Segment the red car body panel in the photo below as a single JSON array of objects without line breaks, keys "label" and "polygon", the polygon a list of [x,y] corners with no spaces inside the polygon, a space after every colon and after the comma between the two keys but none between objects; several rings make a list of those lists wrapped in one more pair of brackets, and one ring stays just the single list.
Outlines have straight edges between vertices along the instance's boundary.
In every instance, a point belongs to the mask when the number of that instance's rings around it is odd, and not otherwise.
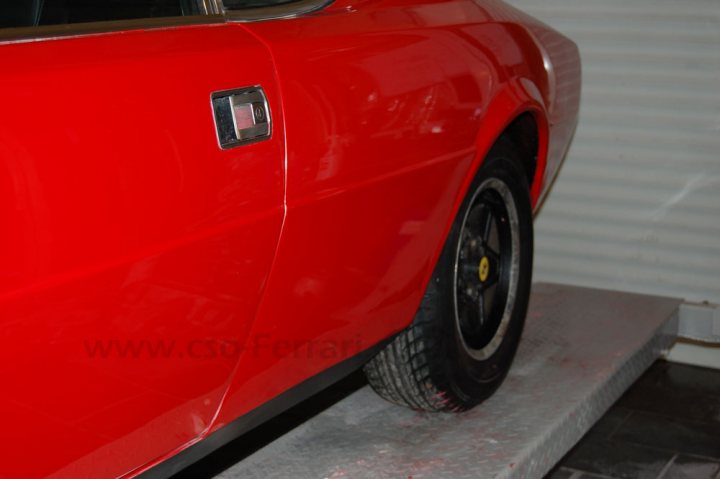
[{"label": "red car body panel", "polygon": [[[0,239],[0,378],[9,431],[0,477],[132,477],[187,448],[305,380],[373,346],[407,326],[412,319],[463,194],[486,152],[506,127],[522,113],[531,112],[539,128],[539,150],[531,197],[537,206],[559,166],[577,122],[580,73],[576,46],[558,33],[498,1],[355,1],[341,0],[320,11],[294,19],[125,32],[0,45],[2,118],[0,125],[0,218],[5,232]],[[271,139],[223,151],[218,147],[210,102],[212,92],[257,85],[265,89],[274,129]]]},{"label": "red car body panel", "polygon": [[[284,142],[281,133],[266,141],[224,151],[217,147],[209,93],[243,84],[262,84],[270,100],[276,131],[284,130],[273,66],[263,46],[238,25],[115,34],[0,46],[4,71],[0,78],[4,120],[0,125],[0,204],[3,229],[0,261],[2,265],[0,379],[3,385],[2,406],[10,412],[5,423],[13,438],[5,441],[0,477],[116,477],[197,438],[210,427],[228,385],[238,355],[209,354],[204,344],[195,345],[195,357],[188,357],[195,342],[208,338],[241,340],[247,335],[269,272],[284,215]],[[227,57],[239,54],[256,66],[251,72]],[[171,354],[141,350],[146,347],[179,349]],[[141,347],[138,355],[115,348]],[[31,459],[42,449],[42,460]]]}]

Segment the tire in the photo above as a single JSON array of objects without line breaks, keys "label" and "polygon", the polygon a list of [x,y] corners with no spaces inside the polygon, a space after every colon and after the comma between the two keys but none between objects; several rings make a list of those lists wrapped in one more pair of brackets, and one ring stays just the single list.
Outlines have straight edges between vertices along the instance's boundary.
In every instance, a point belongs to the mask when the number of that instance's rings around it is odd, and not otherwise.
[{"label": "tire", "polygon": [[502,383],[512,363],[523,329],[531,287],[533,252],[533,227],[528,181],[518,154],[509,141],[503,138],[494,146],[471,184],[454,222],[414,320],[410,326],[395,338],[363,368],[370,384],[379,395],[391,402],[418,410],[433,411],[463,411],[471,408],[489,397]]}]

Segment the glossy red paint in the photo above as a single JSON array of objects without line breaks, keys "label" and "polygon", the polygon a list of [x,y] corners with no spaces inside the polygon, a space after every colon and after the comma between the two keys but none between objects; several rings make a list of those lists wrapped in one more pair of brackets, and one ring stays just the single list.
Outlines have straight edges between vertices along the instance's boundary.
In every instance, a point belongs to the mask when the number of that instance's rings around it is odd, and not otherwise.
[{"label": "glossy red paint", "polygon": [[[1,46],[0,100],[4,108],[0,129],[0,214],[4,233],[0,238],[0,319],[0,378],[6,433],[0,477],[117,477],[195,439],[210,427],[227,387],[238,355],[213,354],[198,340],[240,341],[248,334],[273,258],[283,216],[283,123],[274,69],[263,46],[240,27],[231,25],[117,34]],[[218,149],[210,104],[212,91],[262,83],[270,99],[276,133],[272,140],[226,151]],[[256,65],[252,71],[226,59],[239,56]]]},{"label": "glossy red paint", "polygon": [[[296,19],[117,33],[0,46],[2,118],[0,122],[0,216],[5,234],[0,237],[0,378],[5,392],[0,402],[10,413],[0,477],[132,477],[178,452],[304,380],[381,341],[411,321],[464,191],[496,137],[519,115],[529,111],[538,123],[540,146],[532,196],[537,205],[559,165],[577,121],[579,64],[574,43],[501,2],[406,0],[361,1],[339,0],[325,9]],[[218,148],[210,103],[211,92],[260,84],[267,94],[273,121],[272,139],[224,151]]]},{"label": "glossy red paint", "polygon": [[[242,358],[214,430],[272,397],[345,358],[349,347],[357,353],[407,326],[417,308],[451,222],[475,170],[500,133],[523,112],[532,112],[539,126],[540,144],[537,173],[532,192],[535,203],[544,191],[549,127],[547,117],[551,90],[542,55],[529,29],[493,20],[492,14],[471,0],[395,2],[337,3],[323,12],[295,20],[249,24],[247,28],[265,42],[273,53],[284,97],[283,102],[287,128],[287,216],[275,264],[251,337],[271,338],[274,343],[299,345],[279,353],[269,348],[254,348],[258,356]],[[577,110],[557,115],[574,128]],[[566,145],[568,138],[563,130],[552,142]],[[555,170],[561,157],[553,156],[550,163]],[[548,28],[528,19],[538,31]]]}]

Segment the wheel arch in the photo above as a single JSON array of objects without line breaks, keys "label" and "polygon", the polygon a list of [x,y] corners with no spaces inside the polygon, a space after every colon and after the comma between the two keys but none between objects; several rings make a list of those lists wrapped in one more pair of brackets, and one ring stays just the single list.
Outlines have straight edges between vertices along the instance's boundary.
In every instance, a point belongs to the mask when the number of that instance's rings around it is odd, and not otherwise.
[{"label": "wheel arch", "polygon": [[549,138],[549,124],[542,94],[535,84],[527,78],[520,78],[507,83],[494,97],[487,108],[478,134],[476,146],[476,156],[468,172],[457,201],[461,201],[468,186],[477,173],[487,155],[495,144],[503,137],[509,137],[513,143],[519,147],[530,190],[532,207],[535,208],[543,190]]},{"label": "wheel arch", "polygon": [[[526,78],[516,78],[501,85],[486,108],[477,136],[475,156],[466,173],[462,184],[456,195],[455,201],[445,227],[445,233],[433,256],[432,265],[436,264],[456,216],[471,184],[483,162],[494,145],[505,135],[519,136],[534,135],[526,144],[531,146],[527,151],[528,155],[524,165],[529,179],[531,207],[535,211],[543,191],[549,139],[549,125],[547,113],[541,92],[533,82]],[[433,269],[429,268],[423,283],[427,285]],[[535,155],[531,156],[533,148]]]}]

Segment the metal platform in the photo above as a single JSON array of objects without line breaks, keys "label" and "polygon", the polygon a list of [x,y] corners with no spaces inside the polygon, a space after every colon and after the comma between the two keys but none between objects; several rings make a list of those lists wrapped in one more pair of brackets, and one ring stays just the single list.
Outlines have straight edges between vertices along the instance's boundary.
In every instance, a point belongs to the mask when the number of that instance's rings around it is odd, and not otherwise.
[{"label": "metal platform", "polygon": [[288,478],[309,479],[370,478],[374,479],[423,478],[539,478],[546,474],[641,373],[673,343],[677,330],[677,311],[681,300],[548,284],[535,284],[525,333],[513,367],[505,383],[493,397],[475,409],[461,415],[417,413],[385,402],[366,387],[359,390],[219,475],[218,478]]}]

